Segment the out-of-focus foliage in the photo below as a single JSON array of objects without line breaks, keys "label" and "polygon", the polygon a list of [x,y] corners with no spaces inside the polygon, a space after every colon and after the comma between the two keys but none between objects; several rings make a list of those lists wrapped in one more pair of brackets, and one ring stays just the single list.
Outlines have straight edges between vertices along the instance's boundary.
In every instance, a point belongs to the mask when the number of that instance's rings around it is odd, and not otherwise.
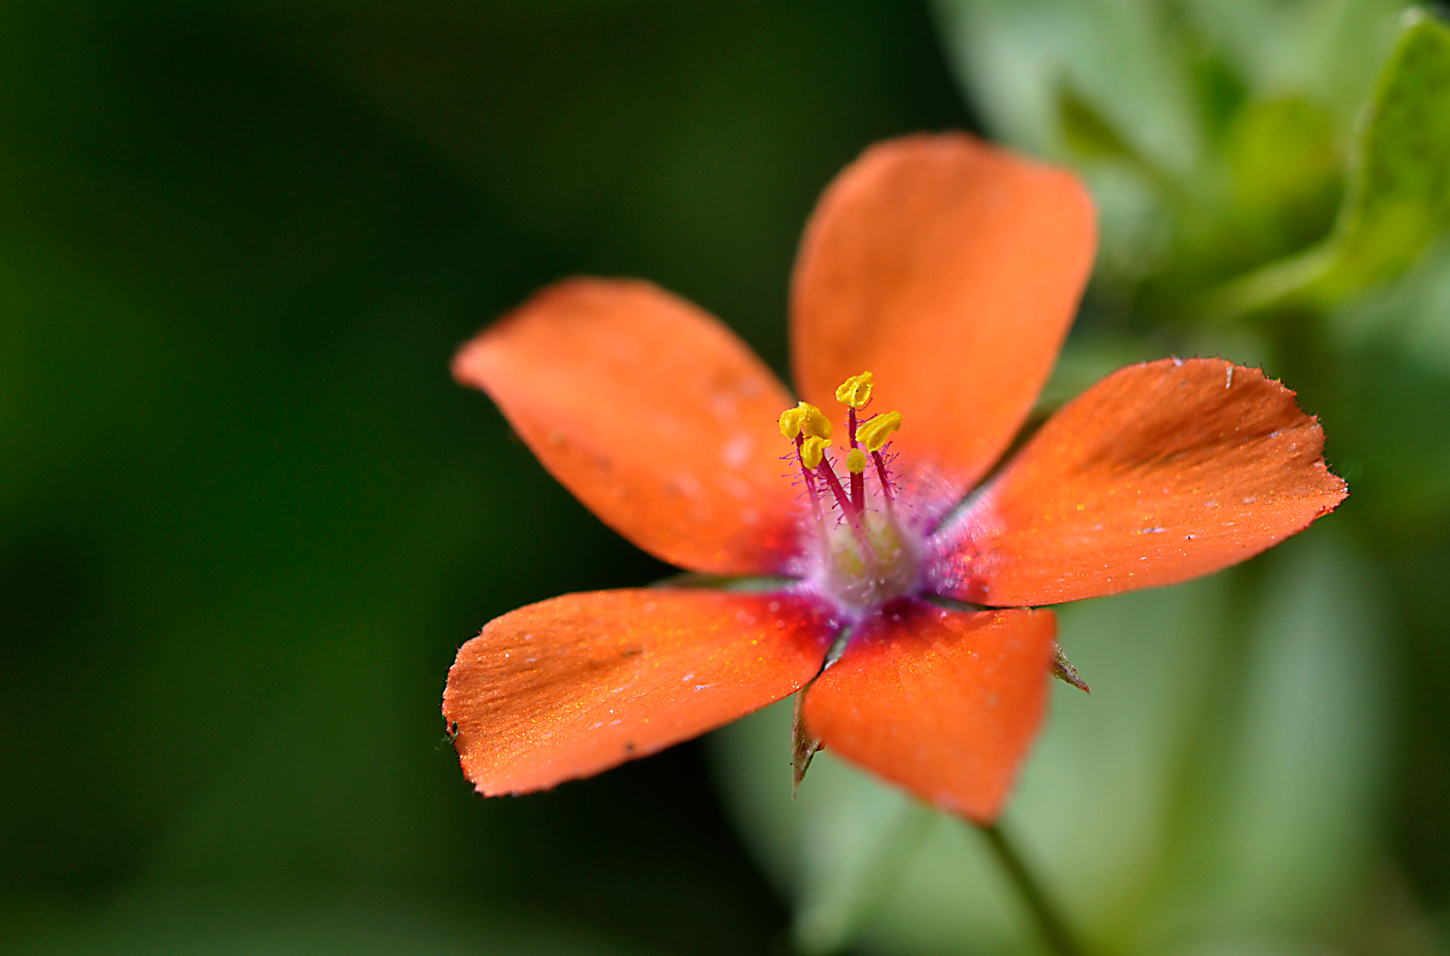
[{"label": "out-of-focus foliage", "polygon": [[[1363,118],[1349,161],[1348,185],[1335,230],[1321,245],[1235,282],[1210,302],[1209,312],[1232,315],[1270,307],[1284,299],[1303,297],[1322,308],[1342,301],[1345,297],[1403,273],[1450,224],[1450,76],[1450,28],[1418,11],[1412,11]],[[1275,160],[1267,156],[1252,163],[1254,169],[1271,165]],[[1272,148],[1276,137],[1265,137],[1265,152]]]},{"label": "out-of-focus foliage", "polygon": [[[1329,463],[1350,481],[1351,498],[1335,515],[1271,554],[1209,581],[1060,608],[1061,641],[1094,693],[1058,688],[1054,713],[1005,819],[1094,953],[1441,953],[1438,925],[1450,912],[1450,704],[1431,675],[1450,665],[1450,640],[1436,576],[1450,571],[1450,138],[1450,30],[1435,16],[1377,0],[1103,0],[938,0],[935,6],[945,47],[990,131],[1015,146],[1079,170],[1101,204],[1102,247],[1089,300],[1041,403],[1043,415],[1118,365],[1166,354],[1220,354],[1283,378],[1325,425]],[[857,941],[879,953],[1038,952],[1043,944],[981,838],[824,755],[789,808],[780,709],[721,736],[721,779],[747,832],[797,905],[796,939],[805,951],[832,951]]]},{"label": "out-of-focus foliage", "polygon": [[650,276],[730,318],[765,356],[784,356],[783,290],[801,225],[823,183],[873,139],[967,121],[921,6],[888,2],[679,4],[664,0],[498,3],[70,3],[0,7],[0,891],[0,951],[9,953],[737,953],[767,950],[788,916],[733,837],[694,746],[526,801],[477,799],[441,736],[440,693],[456,648],[494,614],[558,592],[647,582],[664,572],[596,521],[540,469],[483,396],[452,383],[447,366],[455,345],[544,284],[578,272]]},{"label": "out-of-focus foliage", "polygon": [[1417,11],[1405,18],[1406,27],[1370,105],[1352,162],[1348,194],[1335,235],[1330,239],[1333,257],[1316,291],[1323,301],[1332,304],[1350,293],[1401,274],[1450,223],[1450,87],[1450,27]]},{"label": "out-of-focus foliage", "polygon": [[635,951],[512,914],[459,914],[432,902],[398,900],[384,891],[350,899],[286,899],[276,894],[230,893],[220,897],[174,890],[141,894],[115,906],[64,922],[53,921],[7,937],[7,951],[86,955],[101,953],[135,956],[175,953],[179,956],[402,956],[473,956],[483,951],[491,956],[624,956]]},{"label": "out-of-focus foliage", "polygon": [[1032,152],[1077,166],[1093,185],[1104,215],[1099,284],[1128,295],[1155,321],[1182,319],[1176,313],[1217,283],[1301,249],[1324,235],[1334,220],[1362,112],[1396,38],[1401,0],[1237,0],[1178,3],[1144,0],[1080,3],[1070,0],[940,0],[936,3],[947,48],[993,131]]}]

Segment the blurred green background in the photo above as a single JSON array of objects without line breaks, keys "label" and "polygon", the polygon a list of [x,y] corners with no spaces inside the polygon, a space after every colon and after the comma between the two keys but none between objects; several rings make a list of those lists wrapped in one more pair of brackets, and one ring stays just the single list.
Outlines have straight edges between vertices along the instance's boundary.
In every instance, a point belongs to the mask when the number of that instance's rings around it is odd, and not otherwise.
[{"label": "blurred green background", "polygon": [[1040,944],[970,833],[823,756],[793,806],[781,711],[547,795],[482,802],[461,777],[436,709],[454,650],[494,614],[559,592],[644,583],[669,572],[606,530],[540,469],[484,397],[453,385],[446,364],[458,343],[541,285],[574,273],[645,276],[716,312],[784,373],[786,284],[798,234],[821,188],[871,141],[922,129],[971,128],[1080,170],[1103,206],[1103,250],[1092,290],[1042,412],[1119,364],[1166,354],[1220,354],[1281,376],[1325,423],[1330,461],[1354,493],[1338,514],[1274,553],[1202,583],[1064,608],[1061,639],[1095,693],[1065,689],[1006,820],[1098,952],[1438,954],[1450,908],[1450,654],[1444,611],[1450,562],[1450,50],[1435,19],[1403,20],[1399,3],[1343,0],[987,0],[688,3],[622,0],[484,3],[261,4],[101,3],[0,7],[0,951],[20,953],[458,953],[1033,952]]},{"label": "blurred green background", "polygon": [[526,940],[578,938],[581,951],[735,953],[768,950],[790,918],[725,821],[698,744],[529,800],[478,800],[442,738],[439,698],[455,649],[492,616],[558,592],[642,583],[666,572],[599,524],[536,465],[483,395],[456,387],[446,369],[455,346],[541,285],[574,272],[648,276],[724,315],[773,363],[783,366],[785,285],[799,231],[821,187],[866,144],[889,135],[968,122],[920,4],[768,2],[706,5],[665,2],[315,5],[99,4],[0,11],[0,753],[0,949],[22,952],[531,952]]}]

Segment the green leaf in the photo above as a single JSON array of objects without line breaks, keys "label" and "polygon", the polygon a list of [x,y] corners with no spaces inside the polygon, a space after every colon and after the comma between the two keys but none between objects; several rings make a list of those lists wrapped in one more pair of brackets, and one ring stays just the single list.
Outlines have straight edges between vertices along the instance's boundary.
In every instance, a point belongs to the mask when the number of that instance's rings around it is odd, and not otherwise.
[{"label": "green leaf", "polygon": [[1245,622],[1247,635],[1231,686],[1204,715],[1207,732],[1185,762],[1181,784],[1184,799],[1174,827],[1181,842],[1172,852],[1164,884],[1170,888],[1158,906],[1180,934],[1282,932],[1317,925],[1329,910],[1351,905],[1356,880],[1363,878],[1382,798],[1387,736],[1386,623],[1374,570],[1324,527],[1286,544],[1264,561],[1259,600]]},{"label": "green leaf", "polygon": [[798,948],[805,953],[835,952],[849,944],[895,888],[905,867],[936,820],[931,810],[894,789],[885,787],[863,776],[843,769],[819,811],[811,817],[806,834],[806,872],[793,930]]},{"label": "green leaf", "polygon": [[1229,319],[1287,303],[1304,303],[1322,309],[1403,273],[1450,224],[1450,28],[1424,11],[1412,10],[1403,16],[1401,33],[1359,126],[1346,197],[1331,235],[1322,245],[1234,281],[1210,297],[1206,311]]},{"label": "green leaf", "polygon": [[1444,538],[1443,525],[1450,516],[1450,236],[1448,232],[1400,279],[1381,286],[1330,311],[1325,328],[1338,352],[1334,385],[1340,393],[1334,409],[1324,409],[1326,419],[1333,422],[1333,462],[1350,482],[1357,501],[1354,520],[1372,529],[1377,543],[1438,542]]},{"label": "green leaf", "polygon": [[711,739],[725,771],[720,784],[739,813],[740,823],[762,851],[772,872],[792,893],[796,901],[793,933],[798,950],[808,953],[833,952],[849,944],[895,888],[903,870],[938,817],[899,790],[853,770],[826,752],[819,753],[792,801],[790,763],[788,757],[791,733],[791,704],[787,701],[754,715]]},{"label": "green leaf", "polygon": [[1332,227],[1335,211],[1340,206],[1343,157],[1333,119],[1314,102],[1300,96],[1250,100],[1238,111],[1225,136],[1224,150],[1231,176],[1233,199],[1251,237],[1278,247],[1266,249],[1263,260],[1274,258],[1318,240]]},{"label": "green leaf", "polygon": [[1406,16],[1404,32],[1386,67],[1364,125],[1347,202],[1334,242],[1336,251],[1334,261],[1319,284],[1318,295],[1330,301],[1401,273],[1443,229],[1450,225],[1450,29],[1431,16],[1415,10]]},{"label": "green leaf", "polygon": [[1222,55],[1255,97],[1301,96],[1330,111],[1344,130],[1352,124],[1370,92],[1398,32],[1396,19],[1407,3],[1398,0],[1184,0],[1185,15],[1205,45]]},{"label": "green leaf", "polygon": [[947,50],[957,64],[972,97],[996,135],[1034,152],[1067,159],[1073,148],[1067,139],[1081,137],[1083,118],[1092,118],[1094,152],[1108,143],[1130,150],[1154,167],[1183,172],[1193,167],[1203,146],[1201,122],[1189,72],[1163,6],[1148,0],[1085,4],[1071,0],[937,0],[937,9]]}]

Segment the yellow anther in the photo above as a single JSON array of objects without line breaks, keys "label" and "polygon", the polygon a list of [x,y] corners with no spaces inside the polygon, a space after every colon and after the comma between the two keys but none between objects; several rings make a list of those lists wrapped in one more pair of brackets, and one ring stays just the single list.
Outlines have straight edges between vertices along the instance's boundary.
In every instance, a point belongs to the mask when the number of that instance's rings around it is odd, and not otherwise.
[{"label": "yellow anther", "polygon": [[779,428],[784,437],[793,440],[801,433],[804,424],[805,412],[800,408],[791,408],[783,412],[779,419]]},{"label": "yellow anther", "polygon": [[846,467],[851,473],[860,474],[865,471],[867,460],[865,453],[859,448],[851,448],[846,457]]},{"label": "yellow anther", "polygon": [[835,392],[837,400],[855,409],[863,408],[870,401],[873,387],[873,374],[868,370],[858,375],[848,378]]},{"label": "yellow anther", "polygon": [[871,452],[879,451],[888,439],[889,435],[899,430],[902,420],[901,412],[893,411],[888,413],[877,415],[859,425],[857,431],[858,440]]},{"label": "yellow anther", "polygon": [[808,437],[818,437],[826,440],[831,437],[833,429],[830,419],[817,407],[805,402],[800,402],[799,407],[805,414],[803,429]]},{"label": "yellow anther", "polygon": [[824,449],[832,443],[828,440],[817,436],[809,436],[802,444],[800,452],[801,461],[807,468],[814,469],[820,465],[823,457]]},{"label": "yellow anther", "polygon": [[796,408],[788,409],[780,417],[779,424],[782,435],[793,440],[803,432],[807,437],[829,438],[832,433],[832,425],[830,421],[818,407],[801,401]]}]

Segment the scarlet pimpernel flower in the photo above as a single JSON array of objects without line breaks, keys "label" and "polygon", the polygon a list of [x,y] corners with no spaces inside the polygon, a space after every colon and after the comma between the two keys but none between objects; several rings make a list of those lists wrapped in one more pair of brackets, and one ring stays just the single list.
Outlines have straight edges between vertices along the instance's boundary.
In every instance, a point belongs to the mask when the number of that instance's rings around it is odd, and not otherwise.
[{"label": "scarlet pimpernel flower", "polygon": [[1322,460],[1323,433],[1289,390],[1260,372],[1218,359],[1169,359],[1121,368],[1057,411],[1001,469],[991,471],[1022,426],[1056,359],[1091,268],[1095,244],[1094,206],[1075,177],[958,134],[904,138],[872,147],[829,187],[808,225],[791,285],[791,346],[799,403],[733,333],[698,308],[646,282],[574,278],[547,289],[466,344],[454,361],[454,376],[487,392],[545,467],[606,523],[648,552],[713,581],[566,595],[505,613],[459,650],[443,700],[464,772],[482,794],[524,793],[583,777],[698,735],[798,691],[797,769],[820,744],[945,809],[984,823],[997,815],[1041,721],[1057,650],[1051,604],[1183,581],[1248,559],[1331,511],[1347,493]]}]

